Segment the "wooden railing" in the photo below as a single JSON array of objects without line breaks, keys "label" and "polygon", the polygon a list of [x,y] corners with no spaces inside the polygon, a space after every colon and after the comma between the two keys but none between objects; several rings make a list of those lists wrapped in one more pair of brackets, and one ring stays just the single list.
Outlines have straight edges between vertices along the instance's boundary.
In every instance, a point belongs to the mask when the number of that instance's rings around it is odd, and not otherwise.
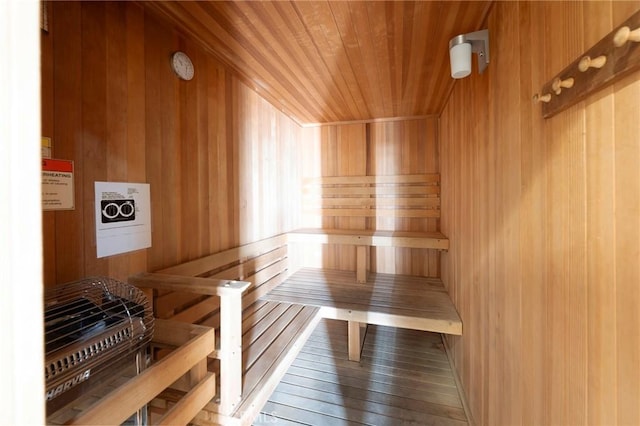
[{"label": "wooden railing", "polygon": [[[165,290],[173,292],[187,292],[210,296],[216,296],[220,298],[220,344],[218,350],[212,352],[213,357],[218,358],[221,364],[221,370],[225,373],[220,375],[220,414],[225,415],[231,414],[240,400],[242,395],[242,294],[251,284],[250,282],[225,280],[153,273],[142,273],[129,278],[130,283],[141,288],[147,288],[155,290]],[[209,395],[211,399],[215,395]]]},{"label": "wooden railing", "polygon": [[187,424],[206,405],[216,392],[216,377],[206,371],[207,356],[215,349],[215,332],[213,328],[168,321],[156,320],[152,343],[176,348],[171,353],[85,409],[68,424],[86,425],[91,424],[120,424],[127,420],[141,408],[182,376],[189,373],[193,385],[189,392],[160,418],[157,424]]}]

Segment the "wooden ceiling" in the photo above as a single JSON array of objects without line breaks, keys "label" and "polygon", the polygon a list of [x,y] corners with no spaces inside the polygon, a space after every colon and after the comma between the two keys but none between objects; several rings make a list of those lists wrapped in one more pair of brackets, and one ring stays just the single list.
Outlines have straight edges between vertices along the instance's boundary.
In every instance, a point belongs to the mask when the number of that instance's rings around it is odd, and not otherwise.
[{"label": "wooden ceiling", "polygon": [[162,2],[142,2],[148,8],[168,18],[177,29],[198,41],[269,101],[301,124],[338,122],[440,114],[453,83],[449,72],[448,42],[454,35],[478,30],[491,3],[484,1],[248,1],[182,1]]}]

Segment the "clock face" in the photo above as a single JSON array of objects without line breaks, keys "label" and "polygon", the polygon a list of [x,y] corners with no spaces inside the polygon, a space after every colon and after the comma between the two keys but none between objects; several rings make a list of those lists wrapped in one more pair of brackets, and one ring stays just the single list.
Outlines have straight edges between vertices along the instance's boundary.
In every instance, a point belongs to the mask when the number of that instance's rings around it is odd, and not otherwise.
[{"label": "clock face", "polygon": [[181,79],[186,80],[191,80],[194,76],[194,68],[192,63],[190,59],[184,52],[178,51],[173,54],[171,62],[174,71]]}]

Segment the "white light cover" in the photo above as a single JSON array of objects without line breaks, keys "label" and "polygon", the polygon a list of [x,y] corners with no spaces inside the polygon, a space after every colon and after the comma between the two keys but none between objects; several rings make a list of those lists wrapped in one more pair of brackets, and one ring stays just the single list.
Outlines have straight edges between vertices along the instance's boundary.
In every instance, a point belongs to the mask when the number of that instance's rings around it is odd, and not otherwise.
[{"label": "white light cover", "polygon": [[457,79],[463,78],[467,76],[471,73],[471,69],[472,47],[470,43],[463,43],[453,46],[450,50],[450,56],[451,74],[452,78]]}]

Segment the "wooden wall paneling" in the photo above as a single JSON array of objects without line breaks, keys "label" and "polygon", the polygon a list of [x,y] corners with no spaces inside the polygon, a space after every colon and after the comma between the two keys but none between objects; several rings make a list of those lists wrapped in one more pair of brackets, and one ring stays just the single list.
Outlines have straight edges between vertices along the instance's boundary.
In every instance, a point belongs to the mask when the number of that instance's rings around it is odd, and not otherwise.
[{"label": "wooden wall paneling", "polygon": [[[54,155],[61,159],[74,160],[75,198],[75,211],[55,211],[55,259],[47,258],[44,263],[56,262],[56,283],[68,282],[84,275],[84,245],[81,232],[83,220],[81,183],[83,166],[82,161],[82,134],[77,129],[78,123],[82,122],[81,96],[82,90],[82,69],[81,58],[82,46],[81,39],[76,35],[81,34],[81,3],[52,3],[50,8],[52,20],[49,34],[54,37],[53,46],[54,122]],[[45,255],[54,251],[45,250]]]},{"label": "wooden wall paneling", "polygon": [[[147,183],[145,151],[146,153],[145,102],[145,57],[144,34],[145,19],[143,9],[138,6],[133,7],[130,5],[125,8],[126,42],[125,51],[118,54],[126,54],[126,98],[123,102],[123,108],[126,103],[127,124],[126,134],[127,182]],[[147,250],[140,250],[127,256],[129,260],[128,270],[123,270],[112,274],[110,266],[110,275],[123,280],[133,273],[147,270]]]},{"label": "wooden wall paneling", "polygon": [[[51,11],[58,19],[49,34],[51,47],[43,44],[43,56],[51,55],[51,69],[43,68],[43,93],[52,93],[51,99],[43,98],[43,111],[51,111],[55,156],[76,161],[76,211],[50,213],[52,222],[46,242],[45,263],[53,275],[48,282],[55,284],[99,273],[123,279],[135,272],[154,270],[239,244],[241,240],[267,237],[301,225],[295,196],[283,195],[281,190],[299,178],[298,159],[301,155],[299,126],[234,77],[209,53],[190,39],[183,37],[135,3],[79,3],[55,2]],[[94,211],[94,180],[116,180],[151,183],[152,223],[152,248],[105,259],[96,259]],[[170,55],[178,49],[186,51],[194,62],[197,76],[190,82],[179,81],[169,66]],[[240,204],[244,199],[254,201],[252,209]],[[250,182],[246,185],[240,181],[246,177]],[[287,164],[290,168],[281,170],[281,164]]]},{"label": "wooden wall paneling", "polygon": [[195,90],[202,95],[196,97],[196,106],[195,110],[196,124],[197,154],[196,158],[197,166],[197,186],[198,190],[197,209],[198,214],[196,238],[198,246],[196,251],[197,257],[201,257],[212,252],[210,243],[212,208],[216,208],[209,195],[212,183],[210,177],[213,166],[209,162],[209,151],[217,149],[216,139],[209,140],[209,125],[215,126],[215,122],[209,124],[209,99],[212,95],[210,92],[209,79],[215,79],[217,74],[208,72],[209,59],[207,54],[201,49],[196,49],[197,62],[200,73],[199,78],[195,81],[196,85]]},{"label": "wooden wall paneling", "polygon": [[[169,266],[180,262],[183,248],[181,238],[187,238],[182,232],[182,222],[184,210],[185,196],[182,192],[181,180],[188,171],[182,168],[182,158],[192,141],[183,140],[181,133],[180,108],[184,98],[184,93],[179,92],[179,85],[183,83],[177,79],[175,75],[167,65],[167,60],[173,52],[180,49],[180,39],[173,33],[168,33],[162,25],[158,22],[158,31],[163,34],[156,40],[145,39],[146,43],[155,44],[158,66],[149,71],[159,73],[161,104],[153,107],[162,108],[159,112],[162,121],[161,126],[160,144],[161,156],[161,173],[160,177],[161,191],[156,194],[163,201],[161,218],[164,231],[164,236],[162,248],[162,258],[163,266]],[[173,202],[164,201],[168,196]],[[187,149],[181,149],[184,143]]]},{"label": "wooden wall paneling", "polygon": [[239,229],[239,238],[240,244],[245,244],[251,241],[256,229],[254,218],[250,215],[250,211],[260,209],[255,188],[260,173],[257,153],[253,152],[251,143],[257,139],[256,128],[249,122],[248,118],[257,115],[257,106],[247,100],[247,93],[241,83],[234,79],[232,96],[235,101],[237,110],[234,107],[234,129],[237,133],[234,143],[238,148],[238,170],[240,202],[238,207]]},{"label": "wooden wall paneling", "polygon": [[301,190],[303,169],[303,152],[304,148],[300,126],[284,114],[277,114],[275,128],[277,134],[276,139],[278,143],[277,158],[273,164],[278,184],[276,193],[281,197],[280,204],[275,218],[277,227],[284,231],[295,229],[302,225],[302,215],[301,210],[302,194]]},{"label": "wooden wall paneling", "polygon": [[[586,232],[587,236],[586,247],[586,281],[588,317],[586,325],[588,330],[586,351],[587,361],[587,388],[584,418],[588,423],[603,423],[616,419],[616,334],[612,332],[616,325],[615,229],[615,140],[614,87],[607,87],[585,102],[586,146],[585,154],[586,172],[586,203],[587,213]],[[594,44],[612,29],[611,3],[584,5],[584,32],[582,50]]]},{"label": "wooden wall paneling", "polygon": [[[640,123],[636,109],[628,107],[637,103],[640,98],[640,73],[637,72],[614,85],[615,150],[614,195],[616,206],[614,224],[615,231],[616,323],[616,381],[618,391],[616,400],[617,420],[618,424],[640,424],[640,407],[637,403],[640,399],[640,328],[640,287],[640,235],[640,156],[640,144],[637,139],[640,134]],[[621,22],[636,11],[638,7],[637,2],[614,2],[612,6],[613,23]]]},{"label": "wooden wall paneling", "polygon": [[[572,284],[566,287],[566,300],[564,310],[571,313],[567,319],[566,337],[568,344],[566,351],[567,367],[565,373],[567,388],[566,417],[568,422],[589,422],[587,415],[588,400],[584,390],[587,386],[587,376],[584,369],[588,338],[587,329],[589,313],[587,304],[588,270],[589,259],[585,249],[585,225],[590,214],[588,207],[589,188],[587,183],[585,194],[585,176],[589,175],[589,164],[584,162],[589,139],[584,137],[584,126],[589,127],[589,119],[580,108],[568,109],[565,119],[571,124],[565,126],[563,140],[554,138],[554,143],[564,145],[567,156],[566,170],[568,174],[566,184],[569,189],[565,201],[567,208],[565,223],[569,242],[577,243],[565,257],[568,261],[565,267],[566,282]],[[565,12],[565,19],[582,16],[584,20],[582,26],[576,25],[577,31],[567,31],[566,47],[564,51],[567,56],[565,64],[586,48],[585,43],[589,43],[589,35],[596,33],[599,26],[592,21],[597,19],[601,22],[606,22],[606,13],[601,15],[599,11],[591,9],[589,3],[582,5],[569,4]],[[606,120],[601,124],[606,125]],[[606,30],[602,35],[610,31]]]},{"label": "wooden wall paneling", "polygon": [[[498,355],[504,363],[503,368],[507,368],[513,373],[499,377],[496,393],[510,396],[511,403],[496,408],[502,424],[516,424],[520,419],[523,390],[521,386],[521,333],[520,310],[521,292],[519,244],[520,213],[519,208],[521,181],[521,165],[516,159],[521,158],[520,123],[519,118],[506,125],[502,125],[504,116],[496,111],[507,111],[520,101],[520,80],[511,78],[502,82],[500,90],[492,96],[493,105],[489,128],[491,138],[496,145],[496,224],[497,228],[496,249],[496,258],[501,260],[496,265],[496,307],[497,321],[501,321],[505,324],[504,328],[496,330],[496,339]],[[519,38],[506,36],[506,34],[519,34],[519,21],[514,19],[496,21],[494,33],[498,51],[504,52],[493,61],[496,68],[508,69],[515,75],[520,75],[519,62],[516,57],[519,50]],[[496,5],[505,8],[504,15],[518,17],[518,7],[516,3]]]},{"label": "wooden wall paneling", "polygon": [[[53,45],[55,33],[40,31],[40,44],[41,54],[40,58],[41,74],[41,128],[42,136],[52,138],[52,141],[55,145],[54,132],[54,57],[53,59],[54,52]],[[42,222],[43,242],[42,240],[43,252],[48,255],[43,256],[43,282],[45,287],[55,284],[56,280],[56,254],[55,250],[56,240],[56,213],[52,211],[43,211],[42,218]],[[49,25],[53,28],[55,24],[53,20],[52,5],[48,4],[48,17]]]},{"label": "wooden wall paneling", "polygon": [[[121,27],[126,26],[126,3],[106,3],[104,7],[105,29],[105,71],[106,75],[105,88],[105,137],[104,142],[105,146],[106,174],[101,180],[113,182],[127,182],[129,165],[127,129],[128,125],[128,90],[127,73],[121,72],[129,68],[127,52],[127,32]],[[106,275],[119,279],[126,279],[129,271],[129,258],[125,256],[115,256],[106,259],[107,267]],[[87,188],[87,192],[94,193],[93,189]]]},{"label": "wooden wall paneling", "polygon": [[[337,147],[338,151],[336,168],[338,176],[361,176],[366,174],[366,130],[364,124],[353,124],[349,125],[341,125],[337,127]],[[355,267],[355,248],[341,245],[336,247],[336,252],[338,261],[337,265],[337,269],[350,269]],[[366,218],[346,217],[336,217],[336,227],[339,229],[366,229]]]},{"label": "wooden wall paneling", "polygon": [[277,230],[277,206],[280,205],[282,198],[279,193],[276,176],[276,170],[278,158],[278,145],[276,137],[276,116],[275,112],[270,105],[260,98],[254,92],[254,99],[259,104],[260,130],[261,134],[258,139],[261,164],[263,168],[258,187],[263,214],[259,215],[261,220],[260,229],[257,239],[268,237],[271,230]]},{"label": "wooden wall paneling", "polygon": [[[431,117],[426,118],[368,123],[369,133],[368,173],[382,175],[422,173],[437,173],[439,169],[438,164],[437,120]],[[373,249],[372,265],[373,271],[439,277],[439,252],[432,250],[378,247]],[[439,229],[439,218],[385,218],[379,217],[372,219],[371,227],[377,229],[423,231],[434,231]]]},{"label": "wooden wall paneling", "polygon": [[[585,336],[586,296],[585,287],[586,279],[584,261],[586,254],[585,249],[585,173],[589,173],[584,164],[585,142],[583,134],[584,118],[583,105],[566,110],[560,119],[546,121],[551,143],[549,177],[551,184],[549,189],[550,227],[551,238],[549,279],[550,317],[552,341],[566,343],[551,345],[551,393],[550,406],[552,422],[569,423],[581,423],[585,421],[584,377],[586,334]],[[548,38],[545,43],[548,55],[546,72],[560,68],[583,50],[583,4],[566,2],[547,6],[547,25],[556,30],[557,38]],[[573,21],[572,30],[565,24]]]},{"label": "wooden wall paneling", "polygon": [[[520,240],[529,244],[529,251],[520,250],[520,259],[522,271],[522,335],[527,337],[522,339],[521,365],[526,367],[522,370],[522,389],[541,389],[541,392],[529,392],[527,397],[522,400],[521,421],[536,424],[550,424],[545,397],[549,392],[549,380],[547,376],[538,372],[548,370],[548,358],[540,355],[549,353],[547,334],[547,302],[546,267],[545,262],[547,234],[546,227],[548,206],[545,192],[547,187],[545,158],[547,146],[543,125],[543,120],[536,105],[530,101],[528,94],[533,92],[546,77],[545,71],[536,65],[544,61],[545,50],[544,41],[544,14],[542,8],[532,6],[530,2],[520,6],[520,50],[529,49],[532,55],[520,55],[520,99],[521,112],[520,121],[522,193],[520,213]],[[541,143],[527,143],[529,139]]]},{"label": "wooden wall paneling", "polygon": [[[477,225],[473,220],[474,216],[480,218],[480,211],[483,206],[489,206],[495,204],[495,191],[485,192],[479,187],[475,192],[472,190],[475,179],[473,173],[468,173],[460,182],[456,203],[462,205],[475,198],[474,208],[466,208],[461,211],[458,220],[460,224],[460,238],[468,240],[468,244],[461,245],[459,250],[460,262],[468,266],[459,275],[460,282],[467,288],[473,289],[478,269],[477,262],[482,259],[474,259],[471,254],[478,237],[473,232]],[[485,160],[494,164],[493,169],[488,169],[489,174],[495,172],[495,157],[489,150],[490,138],[474,140],[472,128],[462,127],[458,135],[459,140],[456,153],[460,159],[460,168],[469,171],[473,170],[476,158],[484,152]],[[460,292],[460,306],[468,318],[474,318],[474,313],[479,312],[483,317],[492,315],[496,310],[494,297],[495,292],[493,275],[489,274],[486,281],[486,292],[485,303],[481,306],[477,306],[469,290]],[[491,336],[492,330],[486,330],[487,337],[485,341],[469,342],[462,347],[463,353],[470,357],[484,358],[475,351],[477,347],[489,344],[496,348],[495,336]],[[476,372],[469,368],[463,372],[476,387],[485,384],[485,391],[490,391],[490,387],[495,385],[496,381],[491,379],[488,366],[484,364],[484,370],[487,374],[481,377],[475,376]],[[462,88],[461,93],[467,93],[472,90],[481,93],[483,86],[478,82],[470,81],[466,88]],[[495,231],[495,220],[490,219],[485,223],[488,236],[492,236]],[[469,118],[470,111],[463,107],[465,98],[461,98],[459,105],[463,109],[462,118]],[[495,246],[492,245],[487,253],[487,259],[490,263],[495,257]],[[482,324],[470,325],[478,331]],[[494,273],[495,269],[492,264],[488,270]],[[488,412],[490,408],[484,405],[484,413]],[[473,150],[485,149],[478,154]],[[488,127],[483,127],[484,131],[488,133]],[[488,126],[488,119],[482,126]],[[485,358],[484,362],[488,362],[491,358]],[[487,404],[489,400],[482,401]],[[488,175],[487,180],[492,178]],[[480,199],[484,200],[481,204]]]},{"label": "wooden wall paneling", "polygon": [[[615,119],[615,166],[614,187],[615,209],[614,219],[615,239],[615,271],[616,285],[615,306],[615,322],[616,368],[617,399],[616,397],[617,419],[619,424],[640,424],[640,386],[640,325],[640,285],[640,224],[640,167],[640,145],[637,141],[640,130],[640,122],[635,111],[628,106],[640,99],[640,74],[636,73],[615,85],[614,115]],[[614,17],[621,15],[614,10]]]},{"label": "wooden wall paneling", "polygon": [[[226,92],[227,78],[224,70],[209,59],[206,64],[207,82],[207,90],[209,94],[207,98],[207,139],[209,143],[208,162],[210,166],[208,170],[209,178],[207,185],[208,191],[207,196],[211,203],[209,217],[211,222],[208,234],[210,250],[214,253],[228,247],[230,229],[227,215],[235,210],[229,203],[229,192],[232,186],[222,184],[227,178],[227,109]],[[223,205],[227,205],[226,210],[218,207]]]},{"label": "wooden wall paneling", "polygon": [[232,247],[241,245],[241,213],[242,193],[241,180],[240,147],[237,141],[237,137],[239,124],[234,118],[240,101],[236,95],[236,89],[237,79],[230,74],[227,78],[227,95],[229,98],[227,102],[227,118],[228,122],[227,149],[227,178],[220,183],[227,184],[232,190],[226,206],[230,228],[233,232],[229,241]]},{"label": "wooden wall paneling", "polygon": [[[403,123],[395,122],[387,122],[383,123],[369,123],[370,153],[370,160],[369,173],[373,175],[385,175],[402,174],[401,167],[402,159],[401,146],[405,135]],[[399,262],[409,249],[401,249],[377,247],[372,250],[372,270],[377,272],[390,273],[395,273]],[[401,226],[402,219],[374,217],[370,226],[374,229],[394,230],[397,224]]]},{"label": "wooden wall paneling", "polygon": [[[407,123],[410,127],[410,133],[417,136],[409,138],[404,157],[409,159],[409,170],[413,173],[439,173],[439,150],[438,121],[433,116],[424,119],[414,120]],[[434,277],[440,277],[440,252],[435,250],[418,250],[412,249],[410,255],[412,259],[412,274]],[[429,218],[425,220],[415,219],[409,219],[409,229],[434,232],[440,230],[440,218]]]},{"label": "wooden wall paneling", "polygon": [[85,256],[83,276],[108,275],[108,263],[106,258],[97,259],[96,254],[95,217],[95,201],[94,181],[105,181],[107,174],[107,109],[106,16],[105,3],[89,2],[82,4],[82,100],[82,171],[76,180],[77,190],[82,200],[80,207],[83,216],[82,237]]},{"label": "wooden wall paneling", "polygon": [[[169,90],[167,78],[163,74],[166,63],[165,51],[159,47],[160,43],[169,43],[170,36],[158,23],[151,20],[145,20],[144,32],[145,48],[145,114],[146,150],[145,154],[147,174],[147,181],[150,185],[151,197],[151,210],[157,214],[152,216],[152,248],[149,252],[148,266],[149,270],[154,271],[171,264],[164,259],[163,246],[175,241],[171,236],[171,226],[166,226],[166,220],[163,216],[163,194],[174,194],[163,185],[163,178],[164,168],[168,169],[172,166],[165,162],[164,145],[163,140],[170,119],[167,115],[169,108],[165,103]],[[155,245],[159,240],[163,243]]]},{"label": "wooden wall paneling", "polygon": [[[640,255],[638,248],[640,190],[637,167],[639,147],[637,118],[639,81],[638,73],[549,120],[542,120],[539,105],[531,103],[530,96],[541,83],[639,7],[637,3],[532,2],[528,3],[496,3],[487,22],[492,35],[492,49],[497,55],[484,75],[458,81],[441,117],[442,230],[451,239],[451,249],[442,256],[442,277],[466,326],[461,338],[448,338],[475,420],[480,424],[635,424],[640,412],[636,405],[640,372],[638,311],[629,307],[637,304]],[[471,98],[476,107],[465,109]],[[487,124],[483,114],[492,117]]]},{"label": "wooden wall paneling", "polygon": [[221,205],[227,205],[224,210],[226,217],[226,223],[230,231],[228,234],[227,242],[231,248],[240,241],[239,220],[240,194],[239,180],[238,149],[238,145],[235,141],[236,126],[234,125],[233,116],[237,100],[233,95],[233,90],[234,78],[226,72],[225,91],[227,97],[226,106],[226,127],[227,127],[224,151],[225,155],[219,157],[219,162],[225,162],[226,166],[226,176],[220,176],[218,186],[226,186],[225,190],[228,191],[227,198],[223,200]]},{"label": "wooden wall paneling", "polygon": [[[548,192],[549,204],[549,214],[550,244],[548,256],[549,308],[549,334],[551,342],[563,342],[566,337],[569,314],[564,308],[567,298],[567,288],[569,284],[565,278],[565,248],[568,240],[566,235],[568,214],[566,202],[568,186],[564,185],[554,186],[556,182],[567,182],[566,167],[567,161],[565,144],[557,142],[553,135],[564,132],[564,123],[558,120],[548,123],[548,124],[548,131],[551,139],[549,150],[549,178],[551,188]],[[564,344],[550,344],[550,353],[549,376],[550,380],[549,417],[552,424],[566,423],[565,405],[567,390],[565,372],[568,371],[566,348]],[[565,22],[566,16],[563,12],[565,4],[549,4],[545,11],[546,21],[546,27],[556,29]],[[549,64],[545,68],[546,73],[552,69],[561,69],[565,59],[560,53],[546,57]],[[549,48],[551,41],[544,39],[545,49]]]},{"label": "wooden wall paneling", "polygon": [[[300,128],[301,148],[301,179],[297,184],[297,192],[301,194],[300,203],[298,209],[301,216],[300,222],[302,227],[321,227],[323,219],[317,215],[311,215],[304,211],[304,207],[308,200],[303,191],[303,179],[309,177],[317,177],[322,176],[323,171],[321,158],[323,150],[322,137],[322,129],[324,128],[319,126]],[[293,268],[305,266],[316,267],[322,267],[322,256],[326,249],[325,245],[298,244],[290,252],[289,260]]]},{"label": "wooden wall paneling", "polygon": [[[469,239],[469,243],[460,251],[465,258],[464,263],[473,265],[469,270],[463,270],[459,277],[470,287],[470,291],[460,291],[462,304],[473,324],[469,324],[477,334],[462,347],[467,355],[481,360],[480,372],[476,371],[472,366],[468,366],[465,372],[470,378],[474,386],[481,394],[478,398],[482,405],[484,418],[499,409],[500,401],[493,401],[485,395],[495,390],[498,365],[499,361],[489,355],[497,346],[496,330],[489,327],[487,323],[501,315],[496,299],[496,266],[500,261],[497,257],[498,248],[496,243],[499,224],[494,207],[498,201],[498,196],[494,186],[497,179],[498,158],[495,151],[496,136],[491,134],[491,127],[495,122],[476,118],[471,111],[467,111],[466,120],[475,123],[462,128],[461,149],[467,151],[466,145],[473,141],[474,149],[468,151],[466,164],[461,167],[469,171],[471,167],[478,169],[475,173],[470,173],[461,181],[458,202],[462,205],[471,201],[472,205],[464,209],[460,217],[464,224],[459,235],[461,240]],[[484,79],[471,80],[471,87],[463,89],[460,107],[464,108],[467,93],[477,93],[480,98],[490,99],[490,74]],[[489,111],[493,108],[489,102]],[[484,299],[486,303],[477,303]]]},{"label": "wooden wall paneling", "polygon": [[[82,200],[77,207],[81,210],[83,227],[81,227],[84,255],[85,253],[83,276],[106,275],[108,271],[108,265],[106,259],[96,259],[94,196],[93,186],[95,181],[105,180],[107,170],[106,85],[106,32],[105,5],[100,3],[82,3],[82,37],[83,47],[81,59],[82,63],[82,148],[81,169],[76,178],[76,190]],[[90,163],[92,167],[85,167]]]},{"label": "wooden wall paneling", "polygon": [[[176,116],[176,127],[174,139],[176,144],[174,149],[178,156],[175,161],[177,175],[174,187],[178,188],[177,194],[179,198],[176,207],[177,213],[176,222],[177,240],[179,249],[178,258],[190,260],[203,256],[198,247],[200,242],[200,226],[199,218],[202,213],[201,198],[201,193],[204,189],[199,187],[199,157],[206,157],[206,152],[200,152],[198,121],[200,108],[200,98],[208,96],[206,91],[202,92],[200,90],[207,77],[199,72],[196,78],[194,73],[194,79],[190,81],[184,81],[172,75],[174,87],[177,95]],[[176,50],[184,51],[192,60],[195,70],[199,71],[205,68],[204,54],[191,43],[180,38]],[[169,59],[171,52],[166,52],[165,56]],[[165,60],[165,68],[169,68]]]},{"label": "wooden wall paneling", "polygon": [[293,217],[295,212],[289,201],[291,197],[279,191],[281,187],[286,187],[286,192],[290,192],[296,187],[297,171],[291,174],[291,180],[283,180],[287,175],[282,172],[294,170],[301,147],[297,143],[285,144],[286,140],[296,141],[298,137],[298,126],[254,92],[239,81],[234,81],[234,97],[237,101],[234,123],[237,130],[237,137],[240,184],[240,193],[242,194],[240,231],[242,241],[249,242],[265,238],[278,233],[284,232],[294,225],[293,221],[285,228],[284,224],[290,219],[283,221],[281,217]]},{"label": "wooden wall paneling", "polygon": [[[320,136],[321,154],[320,158],[321,168],[321,176],[334,176],[339,174],[336,169],[337,163],[337,126],[322,126],[320,129]],[[330,245],[322,245],[322,262],[325,267],[337,269],[337,261],[336,246]],[[321,219],[323,228],[337,228],[337,217],[326,217]]]}]

